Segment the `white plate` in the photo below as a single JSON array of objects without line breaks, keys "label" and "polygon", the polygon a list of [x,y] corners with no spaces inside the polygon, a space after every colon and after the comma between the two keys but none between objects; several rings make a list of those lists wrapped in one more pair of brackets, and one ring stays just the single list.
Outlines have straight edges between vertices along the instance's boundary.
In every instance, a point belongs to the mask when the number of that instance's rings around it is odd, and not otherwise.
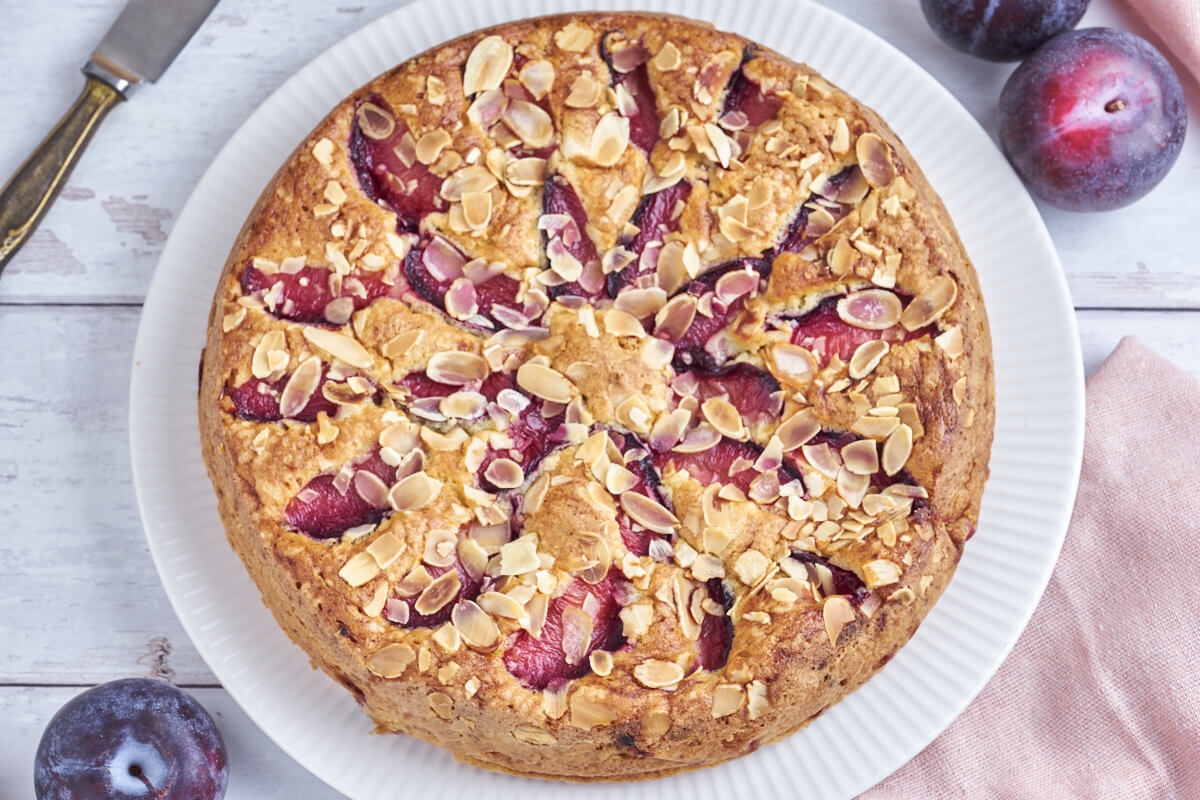
[{"label": "white plate", "polygon": [[[143,522],[157,568],[180,621],[215,674],[258,725],[294,758],[332,786],[353,798],[440,796],[507,798],[745,796],[749,787],[759,796],[848,797],[866,789],[913,757],[959,714],[995,671],[1026,624],[1050,576],[1072,508],[1082,451],[1083,421],[1082,363],[1073,312],[1057,255],[1033,203],[987,135],[943,87],[889,44],[825,8],[796,0],[730,3],[723,0],[452,0],[421,0],[373,22],[314,60],[273,94],[229,141],[202,178],[173,228],[148,293],[135,348],[130,401],[132,466]],[[260,601],[259,593],[226,542],[200,454],[196,415],[197,366],[215,282],[244,218],[283,158],[336,103],[365,81],[434,44],[486,25],[555,11],[636,8],[703,18],[809,64],[880,112],[906,142],[948,206],[981,276],[996,349],[997,428],[979,532],[970,543],[952,585],[912,640],[875,679],[787,741],[723,766],[644,784],[569,786],[499,775],[456,763],[445,751],[404,736],[368,736],[370,725],[346,690],[309,666],[305,653],[291,645]]]}]

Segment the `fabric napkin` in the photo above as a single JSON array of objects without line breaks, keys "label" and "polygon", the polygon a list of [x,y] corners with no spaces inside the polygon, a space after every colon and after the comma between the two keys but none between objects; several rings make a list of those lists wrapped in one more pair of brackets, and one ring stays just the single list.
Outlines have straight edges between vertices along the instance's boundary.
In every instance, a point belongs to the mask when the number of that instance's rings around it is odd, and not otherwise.
[{"label": "fabric napkin", "polygon": [[1087,383],[1085,448],[1077,500],[1062,554],[1040,605],[1006,662],[964,713],[923,752],[859,800],[1031,798],[1118,798],[1132,800],[1200,798],[1200,551],[1200,383],[1135,339],[1126,337]]},{"label": "fabric napkin", "polygon": [[1200,81],[1200,0],[1127,0],[1129,4],[1163,40],[1174,53]]}]

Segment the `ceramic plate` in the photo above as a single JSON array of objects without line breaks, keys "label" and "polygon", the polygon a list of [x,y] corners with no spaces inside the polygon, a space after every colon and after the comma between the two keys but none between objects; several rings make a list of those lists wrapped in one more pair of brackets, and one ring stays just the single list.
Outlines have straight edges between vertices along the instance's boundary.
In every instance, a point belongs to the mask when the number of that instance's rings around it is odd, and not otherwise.
[{"label": "ceramic plate", "polygon": [[[1074,315],[1055,250],[1030,198],[984,131],[941,85],[891,45],[827,9],[799,0],[729,3],[716,0],[585,0],[420,0],[359,29],[297,73],[258,109],[224,147],[197,186],[170,235],[148,293],[135,348],[130,401],[133,474],[149,546],[176,614],[214,673],[257,724],[295,759],[338,790],[356,799],[425,796],[532,800],[568,797],[617,798],[792,796],[801,787],[806,798],[848,797],[868,788],[912,758],[959,714],[998,667],[1023,629],[1051,574],[1073,505],[1083,438],[1083,376]],[[236,235],[260,192],[295,145],[344,97],[369,79],[431,46],[483,26],[539,14],[600,8],[674,12],[709,21],[805,62],[880,112],[905,142],[944,199],[978,269],[994,338],[997,405],[995,441],[980,523],[949,589],[910,643],[868,684],[788,740],[719,767],[647,783],[565,785],[495,774],[457,763],[447,752],[405,736],[368,736],[371,725],[346,690],[316,670],[276,625],[239,560],[227,544],[201,457],[196,415],[196,376],[213,289]]]}]

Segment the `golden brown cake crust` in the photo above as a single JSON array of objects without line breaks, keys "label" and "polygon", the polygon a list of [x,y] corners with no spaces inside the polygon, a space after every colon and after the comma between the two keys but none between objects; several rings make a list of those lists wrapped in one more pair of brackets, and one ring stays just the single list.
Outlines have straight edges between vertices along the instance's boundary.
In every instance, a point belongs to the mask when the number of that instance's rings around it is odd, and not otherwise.
[{"label": "golden brown cake crust", "polygon": [[[441,745],[473,764],[525,775],[573,780],[648,778],[719,763],[793,733],[869,678],[907,641],[946,586],[977,519],[995,419],[990,338],[976,275],[942,203],[902,144],[879,117],[802,65],[696,22],[660,15],[576,14],[519,21],[462,37],[410,60],[354,93],[317,126],[267,187],[238,238],[215,293],[198,403],[204,454],[228,536],[282,627],[320,668],[347,686],[382,731],[401,731]],[[585,284],[626,261],[640,198],[684,181],[692,188],[672,208],[651,273],[616,296]],[[361,185],[372,134],[412,134],[395,155],[442,193],[437,206],[414,216]],[[505,663],[556,611],[567,605],[575,651],[564,663],[582,675],[539,688]],[[740,270],[753,278],[720,343],[689,352],[665,300],[713,315],[712,277]],[[331,476],[352,505],[382,489],[364,523],[323,539],[300,532],[296,504]],[[495,463],[517,445],[503,430],[530,400],[560,424],[541,463],[517,462],[516,487]],[[469,304],[495,271],[515,282],[531,316],[522,335]],[[546,206],[546,176],[575,188],[598,263],[581,263],[561,229],[569,214]],[[506,375],[510,394],[489,396],[478,379],[438,402],[421,401],[411,377],[456,369]],[[461,253],[458,281],[421,296],[405,265],[423,261],[435,234]],[[752,457],[714,478],[673,450],[707,439]],[[636,79],[644,75],[653,93],[659,133],[648,156],[636,140]],[[704,396],[685,380],[734,364],[753,378],[724,395]],[[577,608],[562,599],[570,587],[615,586],[616,624],[597,593]],[[459,591],[440,606],[427,584],[462,567]],[[743,395],[773,384],[767,414],[753,417]],[[302,292],[331,297],[322,319],[304,319]],[[863,336],[861,307],[883,316],[885,329]],[[608,618],[616,633],[599,645],[577,626],[603,626]],[[858,328],[852,357],[832,354],[849,328]],[[442,615],[453,606],[452,620],[416,627],[409,614]],[[778,104],[766,122],[752,119],[762,98]],[[373,452],[387,481],[362,475]],[[805,334],[824,312],[830,337]],[[646,457],[662,485],[639,478]],[[750,83],[744,106],[729,100]]]}]

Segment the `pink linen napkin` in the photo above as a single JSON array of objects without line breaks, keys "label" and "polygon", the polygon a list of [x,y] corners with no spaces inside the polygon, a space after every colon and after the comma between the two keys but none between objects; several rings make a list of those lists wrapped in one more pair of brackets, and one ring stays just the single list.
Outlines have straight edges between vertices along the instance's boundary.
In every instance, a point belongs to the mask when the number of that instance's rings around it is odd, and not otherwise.
[{"label": "pink linen napkin", "polygon": [[1087,383],[1085,450],[1077,500],[1061,557],[1038,609],[1004,665],[963,714],[923,752],[859,800],[1031,798],[1118,798],[1131,800],[1200,797],[1200,533],[1200,383],[1135,339],[1126,337]]},{"label": "pink linen napkin", "polygon": [[1200,0],[1128,0],[1128,2],[1196,77],[1200,81]]}]

